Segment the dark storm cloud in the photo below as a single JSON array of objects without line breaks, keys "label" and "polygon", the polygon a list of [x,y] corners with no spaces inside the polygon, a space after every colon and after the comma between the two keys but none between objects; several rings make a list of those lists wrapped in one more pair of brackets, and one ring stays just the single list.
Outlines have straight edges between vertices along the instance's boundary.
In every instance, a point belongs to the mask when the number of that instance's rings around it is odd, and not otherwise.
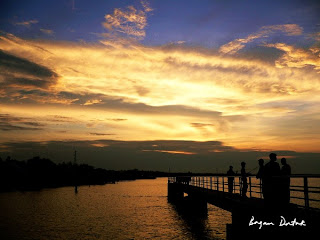
[{"label": "dark storm cloud", "polygon": [[92,132],[88,134],[91,134],[89,135],[101,136],[114,135],[116,134],[101,133],[98,133]]},{"label": "dark storm cloud", "polygon": [[0,50],[0,62],[1,70],[4,72],[18,72],[23,74],[32,75],[33,75],[40,78],[44,78],[44,83],[51,83],[51,81],[56,79],[49,79],[53,77],[57,77],[57,74],[48,68],[32,62],[26,59],[25,59],[12,55]]},{"label": "dark storm cloud", "polygon": [[14,131],[19,130],[23,131],[25,130],[29,131],[38,130],[42,130],[45,125],[41,123],[33,121],[29,121],[31,120],[28,118],[24,118],[13,116],[9,114],[0,114],[0,131]]},{"label": "dark storm cloud", "polygon": [[10,131],[21,130],[19,131],[24,130],[41,130],[41,128],[26,127],[10,124],[12,123],[0,122],[0,131]]},{"label": "dark storm cloud", "polygon": [[144,150],[153,150],[184,151],[190,151],[201,154],[202,153],[206,153],[213,150],[220,150],[229,151],[234,149],[228,146],[223,146],[223,143],[219,141],[211,141],[201,142],[193,141],[173,140],[169,140],[147,141],[114,141],[102,140],[98,143],[103,143],[109,146],[116,148],[123,148],[143,151]]},{"label": "dark storm cloud", "polygon": [[[17,159],[24,160],[32,157],[38,155],[49,158],[56,162],[63,162],[73,161],[74,150],[77,150],[79,163],[85,163],[99,167],[116,170],[136,168],[146,170],[155,170],[168,171],[170,167],[172,172],[186,172],[190,171],[195,172],[227,172],[229,165],[233,165],[236,172],[240,170],[240,163],[244,160],[247,164],[247,169],[255,175],[258,164],[258,159],[262,158],[268,161],[268,156],[270,152],[249,150],[239,150],[231,146],[225,146],[222,142],[218,141],[197,142],[195,141],[168,141],[164,140],[154,141],[125,141],[103,140],[96,141],[52,141],[43,143],[35,142],[4,143],[5,148],[0,151],[0,156],[4,158],[9,155]],[[284,151],[276,151],[279,158],[286,156],[288,163],[291,165],[293,173],[319,173],[320,165],[319,159],[320,153],[302,153],[282,150]],[[191,152],[196,153],[190,155],[182,154],[182,152]]]},{"label": "dark storm cloud", "polygon": [[[80,149],[83,148],[90,148],[93,146],[104,146],[102,147],[97,147],[109,151],[126,151],[131,153],[135,152],[136,153],[143,154],[145,150],[156,151],[154,150],[167,151],[192,151],[198,154],[207,154],[216,150],[221,152],[223,151],[225,152],[236,151],[236,149],[230,146],[224,146],[222,142],[218,141],[212,141],[200,142],[194,141],[172,140],[166,140],[144,141],[127,141],[105,140],[94,140],[92,141],[50,141],[45,143],[45,145],[62,145],[66,147],[71,147]],[[33,146],[31,147],[43,146],[43,143],[31,142],[23,142],[19,143],[8,143],[4,144],[11,147],[11,148]],[[89,134],[96,135],[109,135],[111,134],[97,133],[93,132]]]},{"label": "dark storm cloud", "polygon": [[46,125],[41,123],[35,122],[23,122],[24,125],[27,125],[37,127],[42,127]]},{"label": "dark storm cloud", "polygon": [[28,60],[12,55],[0,50],[0,73],[3,79],[2,85],[5,87],[29,87],[46,88],[51,85],[56,83],[58,75],[53,71],[48,68],[32,62]]}]

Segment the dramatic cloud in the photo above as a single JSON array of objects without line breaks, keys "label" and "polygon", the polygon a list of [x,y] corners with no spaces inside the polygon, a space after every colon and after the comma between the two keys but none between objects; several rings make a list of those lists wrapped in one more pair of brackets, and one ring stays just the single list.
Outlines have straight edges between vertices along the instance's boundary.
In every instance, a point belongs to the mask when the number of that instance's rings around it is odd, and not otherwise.
[{"label": "dramatic cloud", "polygon": [[294,36],[301,35],[303,30],[301,27],[295,24],[285,24],[283,25],[278,25],[266,26],[262,27],[259,31],[253,34],[251,34],[247,37],[242,39],[237,39],[226,44],[220,47],[219,52],[225,54],[234,54],[238,52],[240,50],[246,46],[244,45],[255,40],[256,39],[269,37],[269,35],[277,31],[282,32],[289,36]]},{"label": "dramatic cloud", "polygon": [[[142,140],[168,139],[172,140],[191,139],[200,141],[219,140],[240,148],[248,148],[306,150],[315,150],[320,142],[319,137],[312,135],[303,147],[296,144],[296,137],[305,138],[308,126],[295,120],[299,116],[303,116],[311,122],[318,121],[318,117],[314,112],[318,111],[320,83],[317,55],[318,51],[315,46],[309,49],[302,50],[289,45],[265,45],[265,51],[275,48],[284,53],[272,64],[255,59],[249,60],[239,56],[222,55],[209,49],[175,45],[155,47],[147,47],[140,44],[120,45],[114,49],[97,43],[80,43],[26,40],[8,34],[0,36],[0,47],[2,51],[1,80],[7,87],[0,89],[1,107],[2,112],[8,114],[17,114],[35,119],[43,119],[50,130],[40,136],[43,141],[73,139],[100,139],[102,135],[88,133],[108,133],[110,139]],[[288,136],[284,131],[272,131],[283,126],[281,119],[290,114],[287,126],[299,126],[299,136]],[[298,28],[279,25],[262,30],[272,32],[281,28],[288,35],[299,34]],[[47,112],[51,116],[62,116],[54,121],[43,117],[43,112]],[[165,149],[165,151],[176,151],[195,152],[191,150]],[[36,136],[25,136],[30,140],[35,140]],[[22,76],[30,81],[15,79]],[[309,106],[302,113],[301,106]],[[64,118],[75,122],[63,122]],[[10,139],[10,135],[6,134],[5,139]],[[284,57],[290,54],[290,59]],[[294,63],[298,58],[300,63]],[[253,136],[248,138],[248,132]]]},{"label": "dramatic cloud", "polygon": [[313,173],[319,171],[320,121],[320,58],[319,5],[309,1],[265,1],[255,5],[247,1],[230,5],[229,1],[205,1],[199,5],[197,1],[175,1],[171,5],[164,1],[158,1],[151,6],[152,1],[137,0],[133,1],[98,1],[94,5],[89,1],[49,4],[44,1],[38,1],[34,4],[28,2],[8,1],[4,4],[0,35],[0,154],[2,159],[9,155],[18,159],[27,159],[38,155],[49,158],[56,162],[73,160],[74,149],[78,151],[78,161],[99,167],[118,170],[138,168],[147,170],[213,172],[217,171],[226,172],[229,164],[239,171],[241,161],[245,161],[249,170],[255,168],[259,157],[267,160],[269,152],[276,152],[279,157],[285,156],[295,173]]},{"label": "dramatic cloud", "polygon": [[310,49],[304,50],[306,49],[301,49],[282,43],[277,43],[275,44],[266,44],[265,46],[269,47],[273,47],[282,51],[286,53],[281,56],[281,58],[276,61],[276,66],[280,68],[287,67],[303,68],[306,67],[310,66],[312,67],[320,73],[320,47],[313,47]]}]

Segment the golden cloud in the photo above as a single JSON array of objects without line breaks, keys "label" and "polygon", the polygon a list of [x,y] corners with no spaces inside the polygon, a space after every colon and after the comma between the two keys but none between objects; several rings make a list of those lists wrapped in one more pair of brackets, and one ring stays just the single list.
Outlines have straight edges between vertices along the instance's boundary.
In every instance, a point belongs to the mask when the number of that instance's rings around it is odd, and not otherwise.
[{"label": "golden cloud", "polygon": [[296,24],[286,24],[282,25],[274,25],[261,27],[259,31],[253,34],[251,34],[245,38],[239,39],[234,40],[220,47],[219,52],[223,54],[234,54],[238,52],[240,50],[245,47],[245,44],[254,41],[255,39],[264,38],[268,37],[271,34],[277,31],[283,32],[284,33],[289,36],[294,36],[301,35],[303,31],[302,27],[301,27]]},{"label": "golden cloud", "polygon": [[[43,67],[58,76],[56,80],[40,89],[27,89],[21,84],[15,88],[7,88],[0,93],[3,100],[19,103],[32,102],[37,110],[4,104],[1,105],[2,111],[9,114],[18,114],[41,119],[43,112],[81,120],[76,124],[65,122],[58,126],[51,123],[47,126],[53,134],[43,134],[42,138],[53,139],[98,139],[99,135],[88,134],[87,125],[92,123],[90,132],[104,133],[107,128],[113,139],[139,140],[170,139],[193,139],[201,141],[216,139],[245,148],[259,145],[263,148],[285,145],[281,142],[285,137],[288,145],[293,137],[287,138],[285,132],[294,130],[297,126],[306,130],[307,126],[301,126],[294,118],[300,115],[307,116],[311,125],[318,120],[318,115],[309,113],[316,110],[316,103],[319,103],[320,78],[318,71],[318,61],[311,50],[306,53],[291,46],[273,45],[285,52],[275,66],[268,63],[231,56],[223,56],[206,49],[181,47],[182,46],[147,47],[137,44],[126,47],[120,44],[115,49],[99,44],[90,44],[29,40],[24,40],[9,34],[0,37],[0,50]],[[289,125],[283,126],[281,120],[290,113]],[[286,130],[274,133],[271,129],[281,125]],[[129,119],[125,121],[97,121],[97,119]],[[282,60],[286,54],[290,55],[291,62]],[[0,81],[7,81],[7,75],[1,74]],[[308,111],[301,112],[302,106],[309,106]],[[294,65],[293,55],[301,65]],[[60,104],[49,108],[48,103]],[[303,131],[299,131],[299,136],[304,137]],[[6,132],[6,139],[13,137]],[[255,138],[247,138],[249,132]],[[313,142],[319,142],[313,134]],[[293,29],[287,32],[293,34]],[[310,70],[310,64],[315,68]],[[298,150],[294,144],[293,150]]]}]

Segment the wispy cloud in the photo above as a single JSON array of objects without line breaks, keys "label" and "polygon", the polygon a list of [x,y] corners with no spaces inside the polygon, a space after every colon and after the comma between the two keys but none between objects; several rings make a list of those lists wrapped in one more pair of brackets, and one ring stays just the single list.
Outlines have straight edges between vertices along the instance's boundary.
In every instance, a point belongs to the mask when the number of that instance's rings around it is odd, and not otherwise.
[{"label": "wispy cloud", "polygon": [[104,136],[113,135],[115,134],[102,133],[98,133],[92,132],[88,134],[98,136]]},{"label": "wispy cloud", "polygon": [[139,39],[143,39],[146,35],[145,30],[147,23],[147,14],[153,10],[147,1],[140,1],[142,8],[138,9],[133,6],[129,6],[125,9],[120,9],[116,8],[112,14],[105,14],[105,22],[103,22],[103,26],[111,33],[116,32]]},{"label": "wispy cloud", "polygon": [[13,116],[9,114],[0,114],[0,131],[27,131],[42,130],[45,125],[41,123],[37,122],[30,121],[31,119]]},{"label": "wispy cloud", "polygon": [[209,127],[213,127],[215,125],[208,123],[190,123],[192,127],[199,128]]},{"label": "wispy cloud", "polygon": [[107,119],[107,120],[119,122],[123,121],[127,121],[129,119],[118,118],[114,118],[116,119]]},{"label": "wispy cloud", "polygon": [[80,121],[71,117],[64,116],[58,115],[50,115],[44,120],[51,122],[58,123],[56,122],[61,123],[74,123]]},{"label": "wispy cloud", "polygon": [[310,36],[319,42],[320,42],[320,32],[315,32],[317,33],[310,34]]},{"label": "wispy cloud", "polygon": [[302,34],[303,30],[299,25],[295,24],[286,24],[282,25],[274,25],[261,27],[259,31],[244,38],[234,40],[220,47],[219,52],[225,54],[234,54],[245,47],[245,44],[249,43],[255,40],[256,39],[269,37],[269,35],[277,31],[282,32],[289,36],[297,36]]},{"label": "wispy cloud", "polygon": [[151,6],[149,1],[147,0],[141,0],[140,2],[143,8],[146,13],[151,12],[154,10]]},{"label": "wispy cloud", "polygon": [[93,99],[86,101],[84,104],[85,106],[88,105],[98,104],[102,102],[102,100],[100,99]]},{"label": "wispy cloud", "polygon": [[277,25],[265,26],[261,28],[262,32],[264,30],[270,33],[272,33],[276,31],[284,32],[285,33],[289,36],[297,36],[302,34],[303,32],[303,28],[296,24],[284,24],[282,25]]},{"label": "wispy cloud", "polygon": [[195,152],[179,151],[162,150],[161,150],[141,150],[144,152],[158,152],[163,153],[176,154],[189,155],[193,155],[197,154]]},{"label": "wispy cloud", "polygon": [[40,31],[48,35],[53,35],[54,33],[54,31],[49,29],[40,28]]},{"label": "wispy cloud", "polygon": [[27,27],[29,27],[33,24],[37,24],[38,22],[38,20],[33,20],[35,19],[26,21],[19,22],[15,22],[14,25],[19,25]]}]

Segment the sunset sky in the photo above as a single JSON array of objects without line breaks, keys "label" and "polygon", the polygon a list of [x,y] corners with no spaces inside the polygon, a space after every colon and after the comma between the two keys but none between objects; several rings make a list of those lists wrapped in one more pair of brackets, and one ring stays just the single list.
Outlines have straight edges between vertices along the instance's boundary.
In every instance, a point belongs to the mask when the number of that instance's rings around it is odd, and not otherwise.
[{"label": "sunset sky", "polygon": [[236,164],[243,160],[253,161],[248,165],[254,167],[260,157],[266,158],[271,151],[288,158],[294,168],[305,167],[306,172],[320,172],[320,2],[308,0],[253,1],[231,0],[95,0],[91,1],[81,0],[31,1],[2,0],[0,7],[0,157],[10,155],[23,160],[38,154],[58,162],[72,160],[72,152],[75,148],[79,153],[79,161],[106,168],[115,169],[139,168],[157,170],[166,170],[170,167],[178,171],[204,171],[227,170],[229,164]]}]

